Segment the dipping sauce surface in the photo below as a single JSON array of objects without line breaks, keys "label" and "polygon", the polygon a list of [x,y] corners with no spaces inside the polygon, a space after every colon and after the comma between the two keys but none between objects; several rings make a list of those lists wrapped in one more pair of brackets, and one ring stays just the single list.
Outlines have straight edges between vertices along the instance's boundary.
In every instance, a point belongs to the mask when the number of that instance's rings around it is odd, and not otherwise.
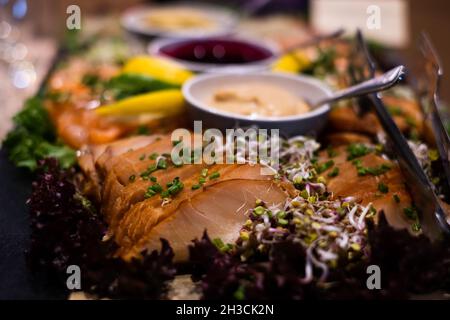
[{"label": "dipping sauce surface", "polygon": [[150,26],[169,31],[176,31],[190,29],[212,29],[218,26],[205,13],[195,9],[181,7],[179,8],[157,8],[153,9],[146,18],[146,21]]},{"label": "dipping sauce surface", "polygon": [[299,97],[285,89],[277,85],[260,82],[249,82],[247,83],[233,84],[221,87],[214,91],[206,102],[213,108],[240,115],[249,116],[253,118],[270,117],[283,117],[301,114],[309,111],[310,109],[307,103]]},{"label": "dipping sauce surface", "polygon": [[159,50],[162,54],[176,59],[191,62],[217,64],[243,64],[261,61],[272,57],[273,53],[264,47],[243,41],[231,39],[221,39],[209,38],[207,39],[197,39],[181,41],[164,46]]}]

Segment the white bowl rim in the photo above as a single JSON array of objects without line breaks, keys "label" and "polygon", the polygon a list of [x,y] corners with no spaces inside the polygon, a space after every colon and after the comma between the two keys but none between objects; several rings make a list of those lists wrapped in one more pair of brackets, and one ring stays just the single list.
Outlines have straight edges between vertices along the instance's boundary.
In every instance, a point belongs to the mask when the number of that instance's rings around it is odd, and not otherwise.
[{"label": "white bowl rim", "polygon": [[[231,34],[237,23],[237,17],[236,13],[226,7],[212,4],[191,4],[186,1],[182,1],[169,4],[142,4],[131,7],[124,11],[120,18],[120,23],[123,28],[131,32],[138,33],[142,35],[159,37],[164,38],[180,39],[193,38],[191,39],[213,36],[225,36]],[[219,25],[218,29],[210,32],[196,34],[195,32],[188,33],[190,32],[169,31],[155,27],[148,27],[144,28],[137,25],[132,22],[133,18],[143,15],[144,11],[148,11],[152,9],[169,8],[177,8],[179,7],[186,7],[199,10],[216,16],[223,20]]]},{"label": "white bowl rim", "polygon": [[[199,72],[214,73],[214,71],[227,70],[241,70],[249,73],[260,72],[264,69],[267,69],[272,63],[276,61],[279,48],[273,43],[269,41],[259,41],[242,36],[233,36],[229,37],[221,36],[216,36],[211,36],[190,38],[165,38],[157,39],[149,43],[147,51],[150,55],[157,55],[173,61],[184,66],[191,71]],[[175,58],[161,53],[161,48],[168,45],[190,41],[203,40],[207,40],[210,39],[215,39],[227,41],[235,41],[244,42],[249,44],[269,51],[271,55],[267,58],[258,61],[241,64],[217,64],[211,63],[193,62]]]},{"label": "white bowl rim", "polygon": [[203,74],[195,76],[184,83],[182,87],[182,93],[187,102],[194,107],[215,115],[244,121],[269,123],[282,122],[288,122],[313,118],[329,112],[330,108],[330,104],[325,104],[308,112],[284,117],[260,117],[254,118],[247,116],[237,114],[210,107],[205,103],[195,97],[191,94],[191,89],[196,83],[207,81],[214,78],[228,78],[234,76],[242,77],[251,76],[274,77],[283,78],[291,80],[305,82],[318,88],[324,92],[325,96],[331,97],[334,92],[323,82],[310,76],[302,75],[297,75],[280,72],[253,72],[255,73],[231,74]]}]

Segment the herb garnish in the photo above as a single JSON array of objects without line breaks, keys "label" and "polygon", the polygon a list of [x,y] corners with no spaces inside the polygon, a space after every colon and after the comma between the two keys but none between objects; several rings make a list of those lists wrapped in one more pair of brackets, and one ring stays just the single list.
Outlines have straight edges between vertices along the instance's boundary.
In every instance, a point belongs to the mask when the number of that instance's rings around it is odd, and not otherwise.
[{"label": "herb garnish", "polygon": [[209,176],[210,181],[211,180],[212,180],[216,179],[220,177],[220,173],[217,171],[213,173]]},{"label": "herb garnish", "polygon": [[394,193],[393,198],[396,203],[400,203],[400,198],[396,193],[395,195]]},{"label": "herb garnish", "polygon": [[383,193],[388,193],[389,191],[389,189],[387,185],[382,182],[381,181],[378,185],[378,190]]},{"label": "herb garnish", "polygon": [[328,174],[329,177],[334,177],[338,176],[339,172],[339,168],[338,167],[334,167]]},{"label": "herb garnish", "polygon": [[148,190],[146,192],[144,195],[144,199],[145,197],[146,199],[152,197],[158,193],[162,192],[163,189],[161,185],[157,183],[156,183],[146,189]]},{"label": "herb garnish", "polygon": [[353,143],[355,144],[350,144],[347,148],[348,155],[347,160],[352,160],[366,155],[370,153],[371,151],[368,147],[363,144],[359,143]]},{"label": "herb garnish", "polygon": [[179,177],[175,177],[172,182],[167,183],[167,190],[163,191],[160,195],[164,198],[170,197],[168,196],[173,196],[177,194],[184,188],[184,184],[180,181]]},{"label": "herb garnish", "polygon": [[37,161],[46,158],[56,158],[64,169],[70,167],[76,162],[76,155],[74,150],[60,142],[56,136],[55,131],[48,114],[43,105],[43,100],[39,97],[33,97],[26,101],[23,110],[14,116],[14,120],[15,127],[7,136],[4,142],[4,146],[8,149],[9,159],[18,167],[24,167],[34,171],[37,167]]},{"label": "herb garnish", "polygon": [[149,156],[149,159],[154,160],[156,160],[157,156],[158,158],[158,153],[155,152],[153,153]]},{"label": "herb garnish", "polygon": [[403,209],[404,214],[410,219],[414,220],[418,218],[417,209],[416,211],[415,207],[411,206],[412,207],[407,207]]},{"label": "herb garnish", "polygon": [[330,160],[326,162],[318,165],[316,166],[316,170],[319,174],[325,171],[330,168],[334,165],[334,161],[332,160]]},{"label": "herb garnish", "polygon": [[167,169],[167,163],[165,159],[163,158],[161,158],[157,163],[157,169]]},{"label": "herb garnish", "polygon": [[328,157],[332,158],[338,155],[338,152],[335,150],[330,146],[327,149],[327,151]]},{"label": "herb garnish", "polygon": [[375,176],[377,176],[385,173],[391,169],[390,165],[386,164],[382,164],[378,166],[372,167],[363,167],[361,159],[356,159],[352,161],[352,164],[356,166],[357,172],[359,176],[364,176],[368,174]]}]

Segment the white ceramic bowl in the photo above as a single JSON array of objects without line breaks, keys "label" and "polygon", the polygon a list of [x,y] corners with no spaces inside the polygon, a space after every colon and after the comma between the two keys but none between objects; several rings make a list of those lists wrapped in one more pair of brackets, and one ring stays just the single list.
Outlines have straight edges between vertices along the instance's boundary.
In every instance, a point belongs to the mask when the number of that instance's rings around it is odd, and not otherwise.
[{"label": "white ceramic bowl", "polygon": [[231,113],[214,108],[208,105],[205,101],[219,88],[225,85],[243,83],[254,81],[269,83],[282,87],[297,95],[309,103],[313,103],[331,96],[332,92],[326,84],[312,77],[280,73],[264,72],[265,73],[235,74],[206,74],[197,76],[189,80],[183,85],[182,92],[188,104],[188,109],[191,120],[203,120],[203,127],[213,128],[217,128],[221,130],[230,129],[238,127],[245,127],[256,126],[260,128],[271,129],[279,129],[281,134],[287,136],[315,134],[322,130],[327,120],[330,107],[327,103],[306,113],[291,116],[281,117],[264,117],[252,118],[247,116]]},{"label": "white ceramic bowl", "polygon": [[[122,27],[133,33],[153,38],[189,38],[213,36],[225,36],[232,33],[237,21],[235,14],[228,10],[219,6],[182,3],[167,5],[144,5],[133,7],[125,11],[120,20]],[[195,10],[203,14],[213,21],[217,25],[211,29],[197,28],[199,29],[174,30],[168,30],[147,24],[145,20],[147,16],[157,9],[178,9],[181,8],[186,8],[191,10]]]}]

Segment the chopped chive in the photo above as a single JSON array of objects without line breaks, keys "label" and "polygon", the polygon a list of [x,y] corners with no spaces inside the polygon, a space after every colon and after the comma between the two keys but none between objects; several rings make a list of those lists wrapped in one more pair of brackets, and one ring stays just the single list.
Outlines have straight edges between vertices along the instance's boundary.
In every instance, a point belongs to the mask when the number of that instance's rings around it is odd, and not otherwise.
[{"label": "chopped chive", "polygon": [[167,190],[163,194],[168,196],[171,195],[171,196],[175,195],[181,191],[184,187],[184,185],[179,179],[179,177],[176,177],[172,182],[167,184]]},{"label": "chopped chive", "polygon": [[167,163],[165,159],[160,159],[157,164],[157,168],[160,169],[166,169],[167,167]]},{"label": "chopped chive", "polygon": [[143,154],[139,157],[139,161],[140,159],[141,161],[145,159],[146,155],[144,154]]},{"label": "chopped chive", "polygon": [[153,185],[147,188],[147,190],[144,195],[144,199],[145,197],[146,199],[152,197],[158,193],[162,192],[162,186],[156,183],[156,184]]},{"label": "chopped chive", "polygon": [[157,178],[153,176],[151,176],[150,179],[152,182],[157,182]]},{"label": "chopped chive", "polygon": [[413,207],[407,207],[403,209],[405,215],[410,219],[417,219],[418,217],[418,215],[416,209]]},{"label": "chopped chive", "polygon": [[173,146],[175,146],[182,142],[182,140],[173,140],[172,143]]},{"label": "chopped chive", "polygon": [[170,195],[174,195],[178,193],[182,190],[183,186],[181,185],[173,185],[166,190],[168,191]]},{"label": "chopped chive", "polygon": [[334,177],[338,176],[339,172],[339,168],[337,167],[335,167],[331,170],[332,171],[328,173],[328,177]]},{"label": "chopped chive", "polygon": [[194,185],[193,184],[191,188],[192,190],[196,190],[202,187],[201,186],[200,184],[195,184]]},{"label": "chopped chive", "polygon": [[157,193],[151,190],[147,190],[144,195],[144,198],[147,199],[152,197]]},{"label": "chopped chive", "polygon": [[200,177],[199,180],[199,184],[203,184],[206,183],[206,178],[202,177]]},{"label": "chopped chive", "polygon": [[149,159],[154,160],[158,157],[158,153],[155,152],[153,153],[149,156]]},{"label": "chopped chive", "polygon": [[383,174],[390,170],[391,168],[390,166],[386,164],[383,164],[377,167],[370,167],[366,168],[366,171],[370,174],[376,176]]},{"label": "chopped chive", "polygon": [[169,192],[166,190],[162,192],[161,191],[161,196],[162,198],[166,198],[170,196]]},{"label": "chopped chive", "polygon": [[210,180],[216,179],[220,177],[220,173],[216,171],[217,172],[212,173],[209,177]]},{"label": "chopped chive", "polygon": [[328,157],[332,158],[338,155],[337,151],[335,150],[331,147],[331,146],[327,148],[327,151]]},{"label": "chopped chive", "polygon": [[396,193],[395,195],[394,193],[393,198],[396,203],[400,203],[400,198]]},{"label": "chopped chive", "polygon": [[162,192],[163,189],[161,185],[157,183],[155,183],[155,184],[149,187],[148,186],[148,190],[151,190],[157,193]]},{"label": "chopped chive", "polygon": [[362,160],[360,159],[354,159],[353,161],[352,159],[352,164],[356,166],[357,168],[362,166]]},{"label": "chopped chive", "polygon": [[330,160],[317,166],[316,169],[317,173],[319,173],[319,174],[325,171],[330,168],[334,165],[334,161],[332,160]]},{"label": "chopped chive", "polygon": [[131,182],[134,182],[136,178],[136,176],[135,175],[131,175],[129,178],[130,183]]},{"label": "chopped chive", "polygon": [[367,173],[366,169],[364,168],[358,168],[357,171],[358,176],[365,176]]},{"label": "chopped chive", "polygon": [[360,161],[354,161],[352,163],[356,166],[358,175],[360,176],[364,176],[368,174],[375,176],[377,176],[385,173],[391,169],[391,168],[388,164],[384,164],[374,167],[363,167]]},{"label": "chopped chive", "polygon": [[383,193],[388,193],[389,191],[389,189],[387,185],[382,182],[381,181],[378,185],[378,190]]},{"label": "chopped chive", "polygon": [[205,169],[202,169],[201,174],[202,177],[207,177],[208,173],[208,169],[207,168],[203,168]]},{"label": "chopped chive", "polygon": [[351,144],[347,147],[348,157],[347,155],[347,160],[352,160],[366,155],[372,151],[369,148],[363,144],[359,143],[353,143],[355,144]]},{"label": "chopped chive", "polygon": [[141,177],[144,178],[148,178],[150,175],[152,173],[158,169],[156,165],[152,164],[154,165],[149,166],[145,171],[140,174]]}]

